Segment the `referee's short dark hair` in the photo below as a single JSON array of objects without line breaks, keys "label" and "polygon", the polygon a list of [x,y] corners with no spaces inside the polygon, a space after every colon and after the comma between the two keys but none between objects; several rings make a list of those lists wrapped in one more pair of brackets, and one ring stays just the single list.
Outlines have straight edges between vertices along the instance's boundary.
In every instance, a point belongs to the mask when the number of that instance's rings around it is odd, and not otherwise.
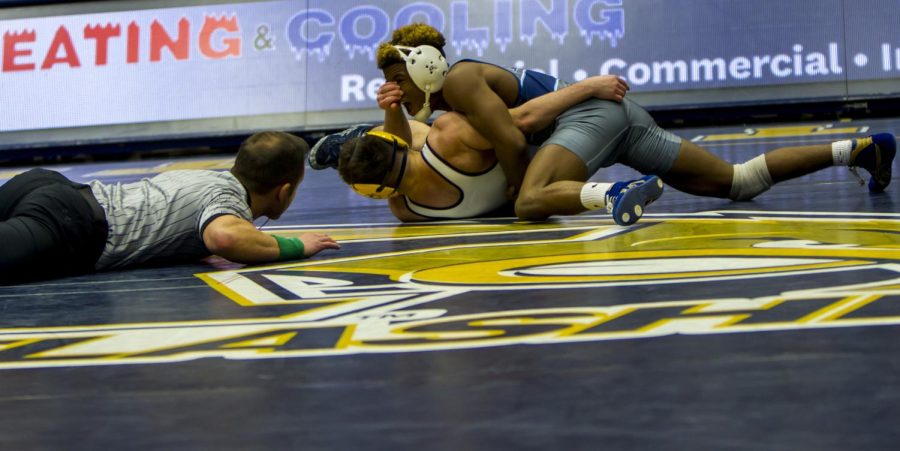
[{"label": "referee's short dark hair", "polygon": [[309,146],[304,140],[294,135],[282,132],[271,131],[257,133],[249,137],[241,144],[231,172],[246,188],[255,193],[267,193],[273,189],[285,183],[295,184],[299,182],[304,173],[304,165]]}]

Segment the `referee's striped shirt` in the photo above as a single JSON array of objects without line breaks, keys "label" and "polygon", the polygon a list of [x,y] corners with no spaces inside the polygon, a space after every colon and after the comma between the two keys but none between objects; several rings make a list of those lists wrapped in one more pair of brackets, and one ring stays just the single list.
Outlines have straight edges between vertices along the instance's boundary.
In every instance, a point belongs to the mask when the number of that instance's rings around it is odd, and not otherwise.
[{"label": "referee's striped shirt", "polygon": [[212,219],[227,213],[252,222],[252,215],[248,202],[247,191],[231,173],[202,170],[178,170],[164,173],[138,182],[125,184],[104,184],[98,181],[90,181],[93,194],[105,211],[109,225],[109,233],[104,251],[95,266],[97,270],[102,270],[138,264],[196,260],[211,255],[202,240],[202,233],[205,227]]}]

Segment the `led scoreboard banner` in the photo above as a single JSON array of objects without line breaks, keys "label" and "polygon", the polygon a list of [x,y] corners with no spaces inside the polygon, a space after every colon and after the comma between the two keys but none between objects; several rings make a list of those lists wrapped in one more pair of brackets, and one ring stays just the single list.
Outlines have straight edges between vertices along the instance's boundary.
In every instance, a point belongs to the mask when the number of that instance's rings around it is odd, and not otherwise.
[{"label": "led scoreboard banner", "polygon": [[750,102],[759,104],[801,100],[847,100],[900,95],[900,38],[895,32],[900,3],[889,0],[812,0],[736,2],[727,0],[473,0],[387,1],[359,4],[354,0],[226,2],[161,0],[136,2],[93,2],[0,9],[0,151],[39,145],[227,134],[269,128],[312,130],[335,128],[355,121],[380,119],[374,95],[383,81],[374,61],[375,49],[395,28],[413,22],[429,22],[448,37],[445,50],[450,61],[469,58],[541,70],[572,82],[595,74],[617,74],[629,80],[634,98],[652,110],[659,107],[724,105]]}]

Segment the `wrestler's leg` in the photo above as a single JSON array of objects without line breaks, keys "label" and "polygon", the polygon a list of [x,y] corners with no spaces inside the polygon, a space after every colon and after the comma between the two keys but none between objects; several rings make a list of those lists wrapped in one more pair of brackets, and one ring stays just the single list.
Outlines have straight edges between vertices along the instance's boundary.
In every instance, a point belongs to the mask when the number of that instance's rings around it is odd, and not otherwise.
[{"label": "wrestler's leg", "polygon": [[542,220],[552,215],[571,215],[590,210],[606,209],[618,225],[625,226],[633,224],[641,218],[645,207],[660,197],[663,191],[663,182],[656,176],[646,176],[641,179],[611,183],[584,182],[588,177],[586,164],[579,157],[564,147],[554,144],[549,144],[541,149],[529,165],[520,193],[515,205],[516,215],[522,220]]},{"label": "wrestler's leg", "polygon": [[542,219],[555,214],[576,214],[589,210],[608,209],[618,225],[629,225],[638,220],[643,213],[643,208],[662,194],[662,184],[657,177],[651,176],[636,180],[611,183],[583,183],[600,168],[611,165],[623,151],[623,147],[630,133],[630,120],[625,106],[611,102],[591,100],[569,109],[558,118],[556,129],[529,164],[516,205],[516,215],[523,219]]},{"label": "wrestler's leg", "polygon": [[890,182],[891,175],[890,166],[896,152],[893,136],[887,133],[864,139],[823,145],[778,148],[741,164],[733,165],[691,142],[683,140],[679,154],[672,168],[662,177],[665,182],[678,190],[697,195],[744,200],[748,200],[767,190],[776,183],[809,174],[834,165],[857,165],[870,171],[873,176],[870,182],[870,191],[882,191]]},{"label": "wrestler's leg", "polygon": [[682,144],[678,157],[670,171],[662,176],[663,180],[672,187],[687,193],[702,196],[748,200],[767,190],[775,183],[808,174],[832,165],[830,146],[813,146],[780,148],[741,164],[733,165],[686,139]]},{"label": "wrestler's leg", "polygon": [[541,220],[555,214],[570,215],[587,211],[580,198],[581,191],[588,177],[587,168],[582,159],[564,147],[550,143],[539,150],[529,165],[515,205],[516,216],[526,220]]},{"label": "wrestler's leg", "polygon": [[680,150],[674,164],[669,171],[660,176],[664,182],[674,188],[686,193],[695,195],[726,198],[730,193],[733,175],[733,166],[715,155],[687,140],[682,140]]},{"label": "wrestler's leg", "polygon": [[765,153],[765,159],[773,181],[777,183],[812,173],[831,166],[863,167],[873,175],[869,185],[870,190],[877,192],[882,191],[890,183],[892,162],[896,154],[896,142],[893,135],[883,133],[860,139],[849,140],[823,145],[781,148]]}]

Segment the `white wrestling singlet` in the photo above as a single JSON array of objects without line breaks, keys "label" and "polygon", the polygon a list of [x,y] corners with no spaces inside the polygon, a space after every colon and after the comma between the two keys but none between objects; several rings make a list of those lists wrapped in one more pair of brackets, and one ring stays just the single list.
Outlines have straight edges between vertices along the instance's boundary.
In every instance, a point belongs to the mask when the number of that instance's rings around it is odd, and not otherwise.
[{"label": "white wrestling singlet", "polygon": [[407,197],[404,197],[408,209],[416,214],[427,218],[442,219],[458,219],[476,217],[486,214],[502,206],[507,202],[506,193],[507,185],[505,176],[498,162],[489,169],[479,173],[469,173],[463,172],[451,166],[432,150],[426,140],[421,152],[425,162],[450,183],[459,189],[460,195],[459,201],[450,207],[442,208],[431,208],[416,203]]}]

